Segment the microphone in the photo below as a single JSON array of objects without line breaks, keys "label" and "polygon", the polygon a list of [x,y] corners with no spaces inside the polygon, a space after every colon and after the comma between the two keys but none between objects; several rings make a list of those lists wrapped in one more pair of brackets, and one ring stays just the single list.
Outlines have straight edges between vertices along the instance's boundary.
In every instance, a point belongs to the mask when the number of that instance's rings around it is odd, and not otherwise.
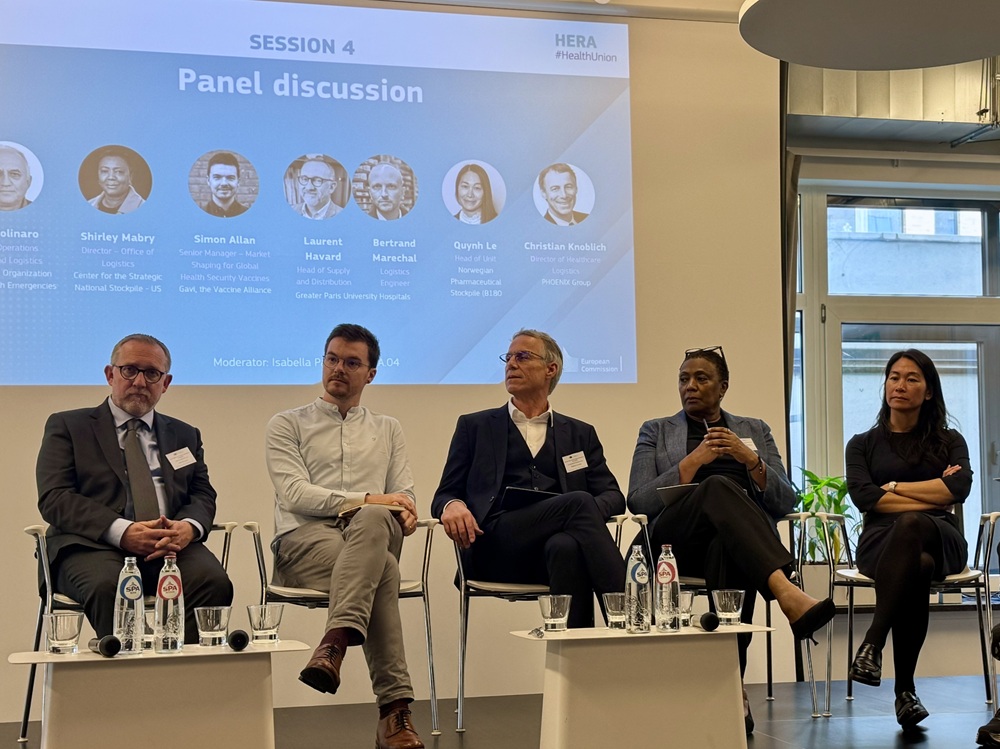
[{"label": "microphone", "polygon": [[714,612],[705,612],[698,617],[698,619],[692,619],[692,625],[706,632],[712,632],[719,628],[719,618]]},{"label": "microphone", "polygon": [[109,658],[114,656],[119,653],[122,647],[121,641],[115,635],[108,635],[101,638],[93,638],[89,640],[88,647],[93,652]]},{"label": "microphone", "polygon": [[235,630],[230,632],[227,638],[227,642],[230,648],[235,651],[242,651],[249,645],[249,636],[244,630]]}]

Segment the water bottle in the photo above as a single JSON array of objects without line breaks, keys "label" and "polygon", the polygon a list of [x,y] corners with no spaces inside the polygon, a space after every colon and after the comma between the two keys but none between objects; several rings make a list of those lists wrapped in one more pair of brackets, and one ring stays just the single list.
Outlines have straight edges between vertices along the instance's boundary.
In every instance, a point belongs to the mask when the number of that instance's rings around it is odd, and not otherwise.
[{"label": "water bottle", "polygon": [[167,556],[160,572],[157,588],[155,606],[154,647],[156,653],[166,653],[179,651],[183,648],[185,616],[181,574],[174,556]]},{"label": "water bottle", "polygon": [[661,553],[656,567],[655,590],[654,594],[656,623],[657,630],[661,632],[675,632],[680,630],[680,613],[679,609],[680,587],[676,560],[670,544],[663,544]]},{"label": "water bottle", "polygon": [[651,608],[649,576],[641,546],[634,545],[627,564],[626,585],[626,628],[629,633],[645,633],[650,631],[650,614]]},{"label": "water bottle", "polygon": [[121,655],[141,653],[143,646],[144,606],[141,576],[137,566],[136,557],[127,557],[118,579],[113,620],[113,633],[121,643]]}]

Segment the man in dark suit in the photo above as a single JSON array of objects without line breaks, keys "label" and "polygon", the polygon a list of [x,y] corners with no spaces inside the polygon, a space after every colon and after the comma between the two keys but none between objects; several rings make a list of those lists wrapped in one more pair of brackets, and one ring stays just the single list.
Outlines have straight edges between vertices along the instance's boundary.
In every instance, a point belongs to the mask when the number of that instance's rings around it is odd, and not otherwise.
[{"label": "man in dark suit", "polygon": [[[612,515],[624,512],[624,498],[607,465],[600,442],[592,425],[552,412],[547,399],[562,374],[562,352],[552,337],[539,331],[523,330],[514,335],[506,355],[505,386],[512,399],[503,407],[460,416],[439,486],[432,503],[432,514],[440,518],[447,533],[465,552],[477,578],[495,581],[548,584],[554,594],[572,594],[569,627],[593,626],[593,593],[622,591],[625,578],[625,563],[605,523]],[[517,509],[503,508],[500,498],[508,486],[554,493]]]},{"label": "man in dark suit", "polygon": [[548,166],[539,173],[538,181],[539,187],[547,205],[547,209],[544,217],[550,223],[561,226],[567,226],[578,225],[590,215],[575,210],[578,190],[576,173],[570,165],[563,163],[557,163]]},{"label": "man in dark suit", "polygon": [[186,611],[186,642],[198,642],[193,610],[198,606],[230,605],[233,587],[215,556],[203,544],[214,520],[216,493],[210,482],[198,429],[153,410],[171,382],[169,350],[154,337],[133,333],[115,345],[105,375],[112,394],[101,406],[55,413],[47,421],[36,467],[39,511],[48,524],[48,552],[56,589],[82,603],[97,636],[111,635],[117,579],[125,556],[137,556],[146,595],[154,593],[163,557],[175,554],[182,573]]}]

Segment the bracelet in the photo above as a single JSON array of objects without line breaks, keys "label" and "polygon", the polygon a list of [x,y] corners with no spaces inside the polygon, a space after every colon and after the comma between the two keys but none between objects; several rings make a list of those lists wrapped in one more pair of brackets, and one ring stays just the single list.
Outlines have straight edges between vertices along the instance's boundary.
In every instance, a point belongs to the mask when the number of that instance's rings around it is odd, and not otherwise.
[{"label": "bracelet", "polygon": [[763,471],[763,461],[762,457],[758,456],[758,461],[753,467],[749,469],[749,472],[752,473],[759,470],[762,475]]}]

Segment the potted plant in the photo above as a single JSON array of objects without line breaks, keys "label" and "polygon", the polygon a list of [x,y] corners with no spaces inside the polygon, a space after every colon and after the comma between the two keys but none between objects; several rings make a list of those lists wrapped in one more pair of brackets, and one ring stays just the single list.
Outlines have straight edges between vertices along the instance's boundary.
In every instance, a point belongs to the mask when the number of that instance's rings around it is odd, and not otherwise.
[{"label": "potted plant", "polygon": [[[856,548],[856,543],[860,532],[861,522],[856,510],[849,500],[846,478],[842,476],[820,476],[803,468],[806,485],[804,489],[798,490],[799,504],[799,511],[816,513],[823,512],[844,516],[852,548]],[[816,562],[826,559],[826,535],[829,529],[818,519],[810,520],[807,527],[805,557],[811,562]],[[835,564],[846,561],[844,550],[844,540],[839,532],[834,532],[830,540],[834,557],[831,561]]]}]

